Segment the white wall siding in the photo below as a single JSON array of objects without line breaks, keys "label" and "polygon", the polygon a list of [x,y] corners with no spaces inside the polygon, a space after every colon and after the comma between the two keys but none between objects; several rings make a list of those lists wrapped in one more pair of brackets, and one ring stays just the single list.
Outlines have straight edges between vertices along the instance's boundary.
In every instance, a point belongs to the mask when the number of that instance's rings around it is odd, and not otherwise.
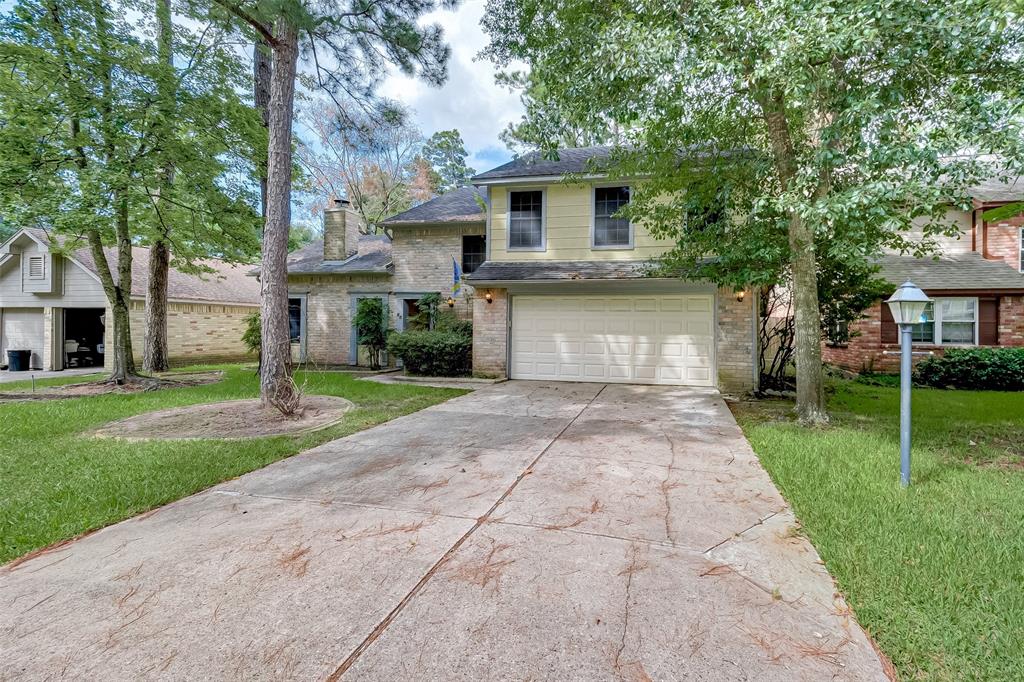
[{"label": "white wall siding", "polygon": [[5,308],[0,311],[2,318],[2,326],[0,326],[0,346],[3,352],[3,364],[7,363],[6,351],[11,350],[32,350],[31,368],[42,368],[44,363],[44,317],[42,308]]},{"label": "white wall siding", "polygon": [[33,245],[26,248],[22,254],[16,254],[0,268],[0,307],[50,307],[73,308],[105,308],[107,304],[105,295],[99,282],[89,273],[72,261],[65,259],[59,270],[61,281],[51,294],[25,292],[22,281],[22,269],[21,260],[34,253],[40,247]]}]

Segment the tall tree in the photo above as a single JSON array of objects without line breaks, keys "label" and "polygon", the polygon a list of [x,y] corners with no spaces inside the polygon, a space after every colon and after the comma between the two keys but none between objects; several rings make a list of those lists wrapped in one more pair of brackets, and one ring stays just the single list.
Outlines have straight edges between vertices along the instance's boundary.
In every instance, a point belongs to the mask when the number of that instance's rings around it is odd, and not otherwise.
[{"label": "tall tree", "polygon": [[419,19],[440,5],[455,6],[454,2],[437,3],[432,0],[351,0],[327,5],[300,0],[283,0],[274,4],[254,1],[217,0],[218,4],[268,44],[272,57],[268,137],[267,202],[260,275],[262,355],[260,378],[261,401],[265,405],[275,405],[287,411],[297,406],[297,393],[292,381],[287,300],[287,277],[286,262],[290,222],[292,170],[292,135],[295,91],[300,45],[310,58],[310,83],[331,94],[341,93],[372,108],[375,90],[390,63],[406,74],[418,74],[429,82],[440,83],[446,78],[449,49],[437,24],[423,25]]},{"label": "tall tree", "polygon": [[475,169],[468,167],[466,161],[468,154],[460,133],[456,129],[435,132],[427,141],[423,149],[423,157],[430,163],[438,178],[437,192],[442,194],[451,190],[468,185],[471,177],[476,174]]},{"label": "tall tree", "polygon": [[371,232],[382,219],[409,208],[415,202],[416,162],[423,143],[422,133],[413,125],[408,111],[392,103],[381,103],[387,110],[366,112],[357,104],[350,102],[342,106],[319,99],[300,112],[300,120],[312,135],[312,143],[299,143],[297,150],[299,164],[305,172],[313,200],[313,213],[318,214],[335,198],[347,197],[362,218],[365,229]]},{"label": "tall tree", "polygon": [[[926,3],[910,0],[768,0],[696,0],[597,5],[583,0],[489,0],[484,25],[492,40],[487,54],[500,64],[528,63],[531,82],[542,85],[551,109],[587,130],[611,123],[623,132],[623,143],[604,169],[612,173],[642,177],[627,213],[678,243],[667,263],[692,275],[741,286],[774,282],[785,268],[791,272],[796,326],[797,414],[806,424],[826,421],[820,352],[821,328],[816,276],[818,255],[823,249],[838,262],[862,267],[884,247],[925,252],[929,237],[953,227],[942,222],[944,203],[966,201],[965,187],[991,171],[985,154],[1016,154],[1020,143],[1021,21],[983,0]],[[914,243],[907,237],[912,220],[925,220],[925,243]],[[559,142],[549,137],[544,146],[550,150]]]}]

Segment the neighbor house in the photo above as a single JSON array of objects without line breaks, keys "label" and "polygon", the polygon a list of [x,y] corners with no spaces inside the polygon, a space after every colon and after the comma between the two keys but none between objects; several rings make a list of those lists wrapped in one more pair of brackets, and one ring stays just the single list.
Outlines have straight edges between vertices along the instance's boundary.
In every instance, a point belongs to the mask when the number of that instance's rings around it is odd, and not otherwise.
[{"label": "neighbor house", "polygon": [[[7,350],[29,350],[32,369],[57,370],[69,367],[112,366],[112,354],[104,353],[112,334],[112,317],[90,248],[62,249],[54,247],[60,241],[42,229],[22,229],[0,246],[0,347],[4,352],[4,365]],[[247,274],[247,268],[212,259],[197,262],[206,273],[188,274],[172,267],[168,279],[168,346],[170,362],[175,365],[238,360],[247,357],[241,340],[245,317],[259,308],[259,284]],[[130,318],[134,355],[140,362],[144,340],[144,303],[148,277],[148,249],[134,246]],[[105,254],[112,271],[116,273],[116,256],[111,248]]]},{"label": "neighbor house", "polygon": [[353,321],[358,302],[366,298],[380,298],[385,304],[391,329],[405,330],[419,311],[417,301],[427,294],[440,294],[443,304],[465,319],[471,316],[473,288],[461,282],[461,275],[471,273],[483,262],[486,217],[483,209],[484,193],[472,187],[457,189],[383,221],[378,227],[384,232],[378,235],[363,234],[361,219],[345,200],[339,200],[324,212],[324,237],[291,254],[288,260],[289,304],[294,361],[324,366],[360,363]]},{"label": "neighbor house", "polygon": [[730,393],[743,393],[757,386],[757,297],[746,291],[717,287],[713,283],[646,276],[645,266],[672,247],[672,241],[653,237],[644,226],[614,215],[630,201],[631,183],[595,171],[595,165],[608,156],[608,147],[560,150],[557,162],[532,153],[472,178],[486,199],[486,261],[467,278],[476,289],[473,301],[473,366],[475,374],[518,379],[637,383],[718,387]]},{"label": "neighbor house", "polygon": [[[984,214],[991,209],[1024,200],[1024,179],[1013,182],[993,180],[972,189],[972,210],[950,208],[946,214],[950,223],[956,227],[954,235],[939,238],[936,257],[922,258],[895,254],[882,257],[880,275],[895,287],[909,279],[933,299],[925,314],[925,321],[913,327],[915,361],[934,355],[942,355],[948,348],[1024,346],[1024,214],[1005,220],[988,221]],[[886,303],[878,301],[865,311],[865,318],[851,325],[852,337],[844,344],[824,343],[823,357],[826,362],[851,371],[891,372],[898,370],[899,358],[898,330]]]}]

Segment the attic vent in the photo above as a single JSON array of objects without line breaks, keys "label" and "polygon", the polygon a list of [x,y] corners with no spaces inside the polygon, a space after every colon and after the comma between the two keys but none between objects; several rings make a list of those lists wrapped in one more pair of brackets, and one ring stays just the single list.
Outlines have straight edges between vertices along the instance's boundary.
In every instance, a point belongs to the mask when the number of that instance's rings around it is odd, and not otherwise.
[{"label": "attic vent", "polygon": [[45,261],[44,256],[29,256],[28,273],[30,278],[37,279],[41,279],[45,277]]}]

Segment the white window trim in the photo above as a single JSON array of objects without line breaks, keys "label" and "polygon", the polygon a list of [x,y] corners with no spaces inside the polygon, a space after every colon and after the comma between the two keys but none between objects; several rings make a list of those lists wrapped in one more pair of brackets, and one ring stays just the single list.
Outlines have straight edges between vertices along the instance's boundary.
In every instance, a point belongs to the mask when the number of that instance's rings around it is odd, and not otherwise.
[{"label": "white window trim", "polygon": [[[515,188],[509,188],[506,193],[506,215],[505,213],[506,250],[512,252],[545,252],[547,243],[547,192],[546,188],[526,187],[519,187]],[[511,246],[511,195],[515,192],[537,192],[541,192],[541,244],[536,247]]]},{"label": "white window trim", "polygon": [[635,231],[633,222],[629,220],[629,237],[628,244],[620,245],[604,245],[600,246],[596,245],[596,190],[599,188],[608,188],[625,187],[630,195],[630,201],[632,201],[632,186],[628,184],[618,183],[603,183],[591,185],[590,196],[590,248],[593,250],[631,250],[635,249]]},{"label": "white window trim", "polygon": [[[934,316],[933,325],[933,336],[931,342],[914,340],[913,345],[956,347],[970,347],[979,345],[980,318],[980,300],[976,297],[967,297],[947,296],[932,298],[933,312]],[[941,308],[939,303],[944,300],[972,300],[974,305],[974,338],[972,343],[960,343],[942,342],[942,329]]]},{"label": "white window trim", "polygon": [[[28,279],[37,280],[42,280],[46,279],[46,259],[45,255],[28,255],[27,272]],[[40,264],[40,274],[36,275],[32,275],[32,267],[33,261],[38,261]]]},{"label": "white window trim", "polygon": [[1019,272],[1024,273],[1024,225],[1018,229],[1018,258]]}]

